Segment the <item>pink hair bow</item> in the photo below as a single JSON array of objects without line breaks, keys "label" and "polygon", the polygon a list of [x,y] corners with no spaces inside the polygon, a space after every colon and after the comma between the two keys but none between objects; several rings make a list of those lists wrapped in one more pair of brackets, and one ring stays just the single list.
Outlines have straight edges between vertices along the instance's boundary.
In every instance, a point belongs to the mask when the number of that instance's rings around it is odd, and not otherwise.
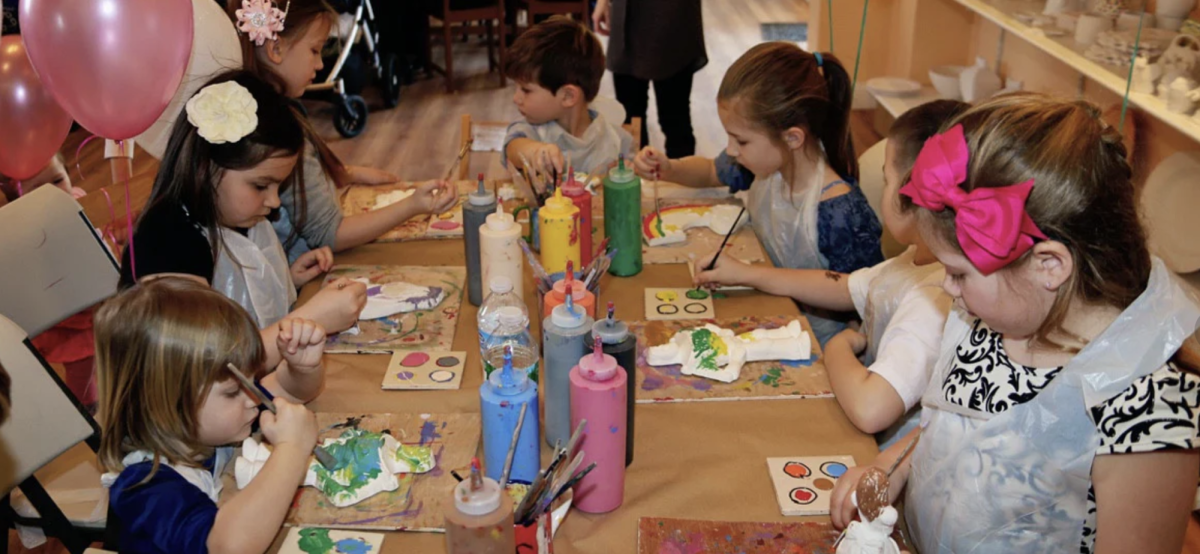
[{"label": "pink hair bow", "polygon": [[284,29],[284,21],[286,17],[286,11],[275,8],[272,0],[242,0],[242,9],[236,10],[235,14],[238,20],[237,30],[247,34],[249,39],[257,45],[262,46],[266,40],[275,40]]},{"label": "pink hair bow", "polygon": [[969,153],[962,125],[957,125],[944,133],[933,136],[926,142],[915,161],[910,182],[899,190],[900,194],[910,197],[916,205],[934,211],[940,211],[948,207],[955,211],[956,236],[966,257],[985,275],[1002,268],[1018,258],[1031,248],[1037,239],[1047,239],[1026,212],[1024,206],[1034,184],[1033,180],[1002,187],[980,188],[967,192],[959,186],[966,181]]}]

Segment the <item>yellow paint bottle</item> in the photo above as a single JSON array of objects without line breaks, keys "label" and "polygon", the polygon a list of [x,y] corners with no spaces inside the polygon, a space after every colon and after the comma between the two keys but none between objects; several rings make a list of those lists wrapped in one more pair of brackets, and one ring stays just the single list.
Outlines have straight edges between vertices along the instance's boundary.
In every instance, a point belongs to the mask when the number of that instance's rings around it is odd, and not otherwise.
[{"label": "yellow paint bottle", "polygon": [[541,258],[546,272],[552,275],[565,273],[567,261],[573,261],[576,268],[581,267],[581,256],[579,230],[580,209],[569,199],[562,196],[561,189],[556,189],[554,196],[548,199],[538,213],[540,228]]}]

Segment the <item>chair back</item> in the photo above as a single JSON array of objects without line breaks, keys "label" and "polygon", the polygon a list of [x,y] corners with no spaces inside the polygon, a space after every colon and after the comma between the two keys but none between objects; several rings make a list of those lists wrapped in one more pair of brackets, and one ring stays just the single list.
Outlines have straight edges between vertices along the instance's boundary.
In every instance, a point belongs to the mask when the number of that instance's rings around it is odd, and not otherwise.
[{"label": "chair back", "polygon": [[[883,169],[888,139],[881,140],[861,154],[858,161],[860,174],[859,181],[859,186],[866,197],[870,206],[882,224],[883,220],[882,206],[885,183]],[[907,247],[897,242],[884,225],[881,243],[885,258],[891,258],[903,252]]]}]

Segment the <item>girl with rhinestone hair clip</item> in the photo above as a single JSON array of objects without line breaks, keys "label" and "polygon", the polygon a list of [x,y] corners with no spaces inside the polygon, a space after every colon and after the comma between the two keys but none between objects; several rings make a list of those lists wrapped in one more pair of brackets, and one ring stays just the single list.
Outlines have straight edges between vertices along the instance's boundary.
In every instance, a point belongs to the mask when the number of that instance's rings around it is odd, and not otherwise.
[{"label": "girl with rhinestone hair clip", "polygon": [[431,181],[418,184],[413,195],[399,202],[366,213],[343,216],[337,188],[352,185],[380,185],[398,182],[400,178],[377,168],[344,165],[312,128],[299,99],[323,67],[322,50],[337,19],[337,13],[323,0],[284,0],[277,4],[269,0],[228,0],[228,12],[239,31],[245,69],[274,86],[299,114],[307,147],[300,164],[304,186],[282,192],[279,218],[272,223],[287,252],[289,261],[294,262],[306,252],[324,247],[338,252],[372,241],[407,220],[425,214],[440,214],[452,208],[458,200],[457,192],[448,183]]},{"label": "girl with rhinestone hair clip", "polygon": [[[1200,376],[1182,370],[1173,357],[1200,320],[1200,304],[1149,250],[1137,214],[1130,168],[1119,133],[1102,121],[1094,105],[1031,94],[1014,94],[991,99],[953,119],[923,146],[901,192],[908,210],[915,210],[919,234],[945,268],[944,290],[956,301],[945,326],[940,354],[923,399],[922,426],[879,455],[873,465],[885,470],[901,460],[890,480],[892,501],[906,485],[906,517],[914,543],[921,552],[1009,553],[1014,552],[1179,553],[1200,469]],[[854,512],[848,496],[864,469],[857,469],[840,479],[831,503],[833,524],[845,527]],[[911,456],[901,454],[915,440]]]}]

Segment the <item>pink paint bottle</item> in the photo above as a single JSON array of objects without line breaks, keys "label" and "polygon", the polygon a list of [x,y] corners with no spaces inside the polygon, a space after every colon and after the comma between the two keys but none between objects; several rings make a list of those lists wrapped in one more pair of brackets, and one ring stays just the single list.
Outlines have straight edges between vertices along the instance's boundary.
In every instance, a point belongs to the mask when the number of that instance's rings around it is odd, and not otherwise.
[{"label": "pink paint bottle", "polygon": [[575,486],[574,506],[585,513],[606,513],[622,505],[625,476],[625,466],[627,399],[627,375],[613,357],[602,352],[602,340],[595,336],[593,353],[585,355],[570,373],[571,427],[576,428],[582,420],[588,421],[577,448],[584,453],[583,467],[595,462],[596,467]]}]

